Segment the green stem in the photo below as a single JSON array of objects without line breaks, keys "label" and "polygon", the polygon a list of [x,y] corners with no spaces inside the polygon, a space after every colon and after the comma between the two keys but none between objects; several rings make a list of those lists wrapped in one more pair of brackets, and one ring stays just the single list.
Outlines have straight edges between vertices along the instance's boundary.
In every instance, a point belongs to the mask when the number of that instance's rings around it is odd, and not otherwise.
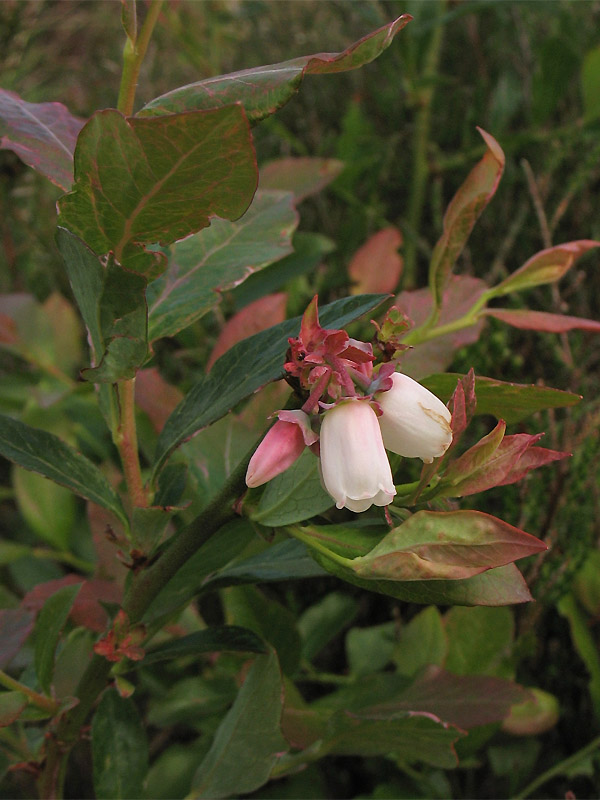
[{"label": "green stem", "polygon": [[594,739],[584,747],[569,757],[550,768],[535,779],[517,794],[513,796],[513,800],[524,800],[537,789],[545,783],[558,775],[562,775],[567,773],[581,760],[600,748],[600,736]]},{"label": "green stem", "polygon": [[14,679],[0,669],[0,684],[12,691],[16,691],[24,695],[32,704],[46,712],[54,714],[59,710],[59,704],[55,701],[33,690],[27,686]]},{"label": "green stem", "polygon": [[421,79],[425,85],[417,94],[418,111],[416,117],[413,141],[413,168],[407,217],[410,236],[407,240],[404,249],[404,288],[412,288],[417,285],[417,244],[425,197],[426,184],[429,177],[428,150],[431,119],[431,111],[435,82],[443,37],[443,27],[441,19],[445,9],[447,0],[438,0],[432,13],[436,16]]},{"label": "green stem", "polygon": [[133,112],[134,103],[139,73],[151,36],[161,10],[163,0],[152,0],[139,34],[135,39],[127,37],[123,52],[123,67],[117,107],[125,116],[130,116]]},{"label": "green stem", "polygon": [[313,537],[305,533],[301,527],[294,525],[290,525],[283,528],[290,535],[306,544],[311,548],[320,552],[332,560],[347,568],[352,562],[352,560],[339,555],[326,547],[319,542]]},{"label": "green stem", "polygon": [[413,346],[426,342],[439,337],[476,324],[480,318],[480,312],[491,298],[496,296],[493,288],[482,294],[467,313],[462,317],[444,325],[438,325],[434,327],[434,318],[432,317],[425,323],[421,326],[412,330],[402,339],[402,343]]}]

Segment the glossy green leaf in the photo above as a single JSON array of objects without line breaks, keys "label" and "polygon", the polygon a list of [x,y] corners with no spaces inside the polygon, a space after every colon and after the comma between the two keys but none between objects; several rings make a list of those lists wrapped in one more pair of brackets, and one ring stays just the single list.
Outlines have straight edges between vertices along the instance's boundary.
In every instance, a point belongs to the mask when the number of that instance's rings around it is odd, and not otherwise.
[{"label": "glossy green leaf", "polygon": [[29,526],[36,534],[59,550],[69,551],[72,530],[76,519],[76,499],[71,491],[37,474],[16,466],[12,469],[12,480],[19,511]]},{"label": "glossy green leaf", "polygon": [[220,303],[221,293],[241,283],[252,274],[292,252],[291,236],[298,223],[298,216],[293,204],[293,196],[287,192],[259,192],[243,217],[235,222],[219,219],[213,221],[210,227],[174,245],[169,255],[169,267],[163,275],[148,286],[149,326],[151,340],[173,335],[197,320]]},{"label": "glossy green leaf", "polygon": [[[544,409],[569,407],[578,403],[582,397],[573,393],[536,385],[528,385],[505,382],[485,377],[475,377],[475,388],[477,400],[476,414],[490,414],[511,424],[520,421],[529,415]],[[457,381],[465,376],[456,373],[435,374],[421,380],[422,384],[445,402],[450,398],[456,387]]]},{"label": "glossy green leaf", "polygon": [[240,217],[250,204],[257,184],[257,173],[254,151],[246,117],[240,106],[231,106],[213,110],[171,115],[154,119],[127,119],[117,111],[109,109],[95,113],[80,133],[75,153],[75,189],[59,201],[60,224],[79,236],[97,254],[113,253],[123,268],[149,276],[156,276],[164,269],[165,257],[160,253],[147,250],[143,245],[157,243],[168,244],[196,232],[210,224],[210,217],[217,215],[229,219]]},{"label": "glossy green leaf", "polygon": [[76,597],[81,587],[81,583],[63,587],[49,597],[42,609],[38,618],[35,630],[35,649],[34,660],[37,678],[44,692],[49,694],[53,675],[56,649],[61,632],[65,624]]},{"label": "glossy green leaf", "polygon": [[249,120],[255,123],[268,116],[287,103],[298,90],[305,75],[335,73],[358,68],[373,60],[390,45],[395,35],[413,18],[406,13],[394,21],[382,27],[355,43],[340,53],[322,53],[298,58],[277,64],[248,69],[226,75],[214,77],[176,89],[149,102],[138,112],[138,116],[168,114],[195,109],[208,109],[239,102],[245,110]]},{"label": "glossy green leaf", "polygon": [[352,560],[348,565],[361,578],[407,581],[414,580],[461,579],[468,578],[492,568],[505,565],[520,558],[546,550],[547,546],[536,538],[491,515],[476,511],[465,510],[449,512],[418,511],[402,524],[386,535],[378,545],[366,555]]},{"label": "glossy green leaf", "polygon": [[73,155],[78,134],[85,121],[70,114],[65,106],[57,102],[37,103],[28,103],[16,94],[0,88],[0,148],[9,149],[16,153],[27,165],[33,168],[64,190],[68,191],[73,181]]},{"label": "glossy green leaf", "polygon": [[95,465],[85,457],[78,453],[55,435],[0,414],[0,454],[23,467],[43,475],[112,512],[126,523],[126,517],[120,499],[105,477]]},{"label": "glossy green leaf", "polygon": [[283,696],[283,689],[277,659],[273,652],[256,658],[232,707],[217,730],[211,748],[194,776],[190,798],[222,798],[250,793],[264,784],[268,779],[273,767],[282,753],[288,749],[280,730]]},{"label": "glossy green leaf", "polygon": [[162,644],[148,651],[142,661],[137,665],[144,667],[157,662],[188,656],[193,656],[204,653],[224,651],[266,653],[266,648],[263,641],[252,631],[238,626],[229,625],[227,626],[214,626]]},{"label": "glossy green leaf", "polygon": [[288,539],[271,546],[257,554],[236,562],[215,573],[207,579],[205,585],[212,588],[247,583],[257,583],[303,579],[313,577],[320,577],[327,574],[309,555],[306,547],[303,543],[293,539]]},{"label": "glossy green leaf", "polygon": [[[282,378],[284,374],[283,366],[289,337],[298,335],[301,320],[297,317],[261,332],[235,345],[215,363],[211,372],[196,384],[177,407],[167,421],[158,441],[154,470],[156,474],[174,449],[182,442],[224,415],[239,402],[253,393],[268,382]],[[373,309],[386,298],[380,295],[362,295],[333,302],[320,310],[321,326],[340,328]]]},{"label": "glossy green leaf", "polygon": [[540,251],[533,256],[518,269],[490,290],[493,297],[499,297],[511,293],[554,282],[560,279],[574,264],[580,257],[592,249],[600,247],[600,242],[592,240],[578,240],[559,245]]},{"label": "glossy green leaf", "polygon": [[249,517],[262,525],[276,527],[296,523],[321,513],[334,505],[334,501],[322,486],[319,470],[319,459],[307,448],[294,464],[267,484],[256,510]]},{"label": "glossy green leaf", "polygon": [[451,201],[444,217],[443,226],[443,233],[436,245],[431,260],[429,274],[429,287],[433,297],[435,307],[439,309],[453,266],[464,247],[477,220],[495,192],[503,173],[505,158],[502,149],[491,135],[479,128],[479,132],[484,139],[487,149],[482,159],[472,170]]},{"label": "glossy green leaf", "polygon": [[96,797],[108,800],[124,800],[143,796],[143,783],[148,767],[148,744],[143,724],[133,700],[122,698],[114,689],[109,689],[104,694],[93,718],[91,731],[93,764],[93,779]]}]

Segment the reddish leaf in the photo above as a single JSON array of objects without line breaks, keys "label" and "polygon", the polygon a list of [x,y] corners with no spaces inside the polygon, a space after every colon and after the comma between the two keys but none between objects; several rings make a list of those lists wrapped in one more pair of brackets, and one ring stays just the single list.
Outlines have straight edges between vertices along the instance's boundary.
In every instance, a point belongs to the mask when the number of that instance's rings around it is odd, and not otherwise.
[{"label": "reddish leaf", "polygon": [[139,370],[136,376],[135,395],[136,403],[149,417],[156,431],[160,432],[171,413],[183,398],[182,392],[176,387],[166,382],[156,367]]},{"label": "reddish leaf", "polygon": [[[479,376],[474,380],[477,397],[477,414],[490,414],[509,423],[517,422],[534,412],[550,408],[559,408],[573,406],[581,400],[581,396],[568,392],[542,386],[517,384]],[[446,374],[433,375],[421,380],[422,384],[439,397],[445,399],[450,397],[456,385],[456,380],[462,377],[459,373],[444,373]]]},{"label": "reddish leaf", "polygon": [[503,440],[506,428],[506,424],[504,420],[500,420],[495,428],[449,466],[444,478],[449,481],[455,480],[460,481],[466,477],[471,475],[479,470],[485,465],[487,470],[487,466],[498,449]]},{"label": "reddish leaf", "polygon": [[78,236],[98,255],[113,251],[116,258],[126,269],[154,277],[164,269],[165,258],[162,253],[147,251],[143,245],[157,243],[168,244],[190,235],[209,225],[213,215],[236,220],[248,207],[256,190],[257,172],[253,143],[247,120],[240,105],[220,109],[164,116],[151,119],[126,118],[117,111],[109,109],[95,113],[80,132],[75,153],[75,183],[73,191],[59,200],[60,224]]},{"label": "reddish leaf", "polygon": [[513,704],[524,702],[531,698],[527,690],[511,681],[500,678],[476,675],[462,676],[454,675],[435,666],[432,666],[395,700],[369,708],[370,714],[385,715],[411,710],[430,712],[445,721],[467,730],[474,727],[502,721],[508,715]]},{"label": "reddish leaf", "polygon": [[398,252],[398,248],[402,243],[402,235],[396,227],[388,227],[377,232],[355,253],[348,267],[348,273],[354,284],[352,288],[352,294],[370,293],[384,293],[391,292],[396,288],[402,272],[403,260]]},{"label": "reddish leaf", "polygon": [[559,280],[573,265],[577,259],[592,249],[600,246],[600,242],[592,240],[577,240],[543,250],[534,255],[522,266],[510,275],[493,289],[493,296],[498,297],[506,294]]},{"label": "reddish leaf", "polygon": [[117,603],[121,600],[121,591],[114,583],[101,579],[82,580],[81,576],[74,574],[70,574],[61,578],[39,584],[26,594],[22,601],[22,607],[27,610],[36,613],[40,611],[48,598],[65,586],[81,583],[81,588],[71,609],[70,615],[74,624],[84,626],[95,632],[103,631],[106,626],[107,614],[98,601]]},{"label": "reddish leaf", "polygon": [[[531,470],[565,458],[571,457],[571,453],[552,450],[540,447],[530,446],[521,456],[519,460],[501,482],[495,485],[507,485],[519,481]],[[506,437],[506,439],[511,439],[514,437]]]},{"label": "reddish leaf", "polygon": [[408,13],[369,34],[340,53],[322,53],[298,58],[277,64],[257,67],[209,79],[176,89],[151,101],[138,112],[138,116],[145,116],[219,107],[234,103],[240,103],[251,122],[255,123],[268,116],[287,103],[298,90],[305,75],[342,72],[358,68],[372,61],[391,44],[394,37],[412,18]]},{"label": "reddish leaf", "polygon": [[[436,338],[418,345],[404,354],[402,361],[402,371],[417,379],[445,369],[451,362],[457,349],[477,341],[485,322],[481,320],[474,325]],[[469,276],[461,276],[451,275],[444,294],[438,324],[445,325],[462,317],[488,288],[482,280]],[[418,290],[401,292],[397,297],[396,304],[412,321],[415,327],[421,326],[429,316],[433,305],[432,295],[427,288]]]},{"label": "reddish leaf", "polygon": [[514,327],[521,329],[557,333],[562,333],[577,329],[593,332],[600,333],[600,321],[576,317],[522,309],[517,310],[493,308],[485,310],[482,315],[493,317]]},{"label": "reddish leaf", "polygon": [[222,329],[208,361],[206,368],[208,373],[217,359],[238,342],[252,335],[284,321],[286,317],[286,307],[287,297],[286,293],[276,293],[259,299],[245,307],[228,320]]},{"label": "reddish leaf", "polygon": [[436,308],[441,306],[444,292],[452,269],[465,244],[468,239],[476,221],[495,192],[503,172],[505,160],[503,150],[491,135],[479,128],[477,129],[483,138],[487,147],[485,155],[472,170],[451,201],[444,217],[442,235],[435,247],[431,260],[429,276],[429,286]]},{"label": "reddish leaf", "polygon": [[4,669],[19,652],[23,644],[33,629],[35,619],[34,614],[23,608],[17,608],[15,609],[4,609],[0,610],[0,669]]},{"label": "reddish leaf", "polygon": [[259,190],[281,190],[293,192],[296,202],[300,202],[308,196],[319,192],[335,179],[343,169],[344,165],[340,160],[310,157],[288,157],[269,162],[260,169]]},{"label": "reddish leaf", "polygon": [[85,121],[71,115],[65,106],[59,103],[28,103],[12,92],[0,88],[0,148],[9,149],[16,153],[26,164],[39,172],[65,191],[69,190],[73,181],[73,155],[78,134]]},{"label": "reddish leaf", "polygon": [[468,578],[492,568],[507,564],[521,558],[548,549],[543,542],[493,516],[476,511],[435,512],[419,511],[384,537],[380,543],[365,556],[351,560],[349,565],[358,576],[372,580],[394,580],[401,581],[424,580],[454,580]]}]

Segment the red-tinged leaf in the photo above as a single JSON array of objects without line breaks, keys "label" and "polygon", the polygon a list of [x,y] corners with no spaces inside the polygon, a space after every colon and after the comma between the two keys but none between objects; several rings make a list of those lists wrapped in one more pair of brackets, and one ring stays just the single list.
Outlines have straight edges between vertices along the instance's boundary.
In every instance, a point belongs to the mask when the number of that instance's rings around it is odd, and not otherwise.
[{"label": "red-tinged leaf", "polygon": [[513,704],[527,701],[530,697],[530,693],[522,687],[506,679],[479,675],[459,676],[445,671],[436,666],[431,666],[395,700],[369,708],[370,715],[389,715],[409,710],[430,712],[443,720],[464,729],[467,729],[501,721],[507,717]]},{"label": "red-tinged leaf", "polygon": [[183,398],[182,392],[176,387],[168,383],[162,376],[156,367],[139,370],[136,376],[135,395],[136,403],[148,416],[157,432],[161,431],[167,418]]},{"label": "red-tinged leaf", "polygon": [[358,68],[377,58],[391,43],[394,37],[412,18],[408,13],[399,18],[369,34],[340,53],[322,53],[298,58],[277,64],[257,67],[221,76],[214,77],[176,89],[151,101],[138,112],[138,116],[151,116],[201,109],[211,109],[234,103],[240,103],[253,124],[272,114],[288,102],[298,90],[305,75],[342,72]]},{"label": "red-tinged leaf", "polygon": [[19,692],[14,691],[0,692],[0,727],[5,727],[10,725],[17,720],[28,704],[27,698]]},{"label": "red-tinged leaf", "polygon": [[15,609],[4,609],[0,610],[0,669],[4,669],[20,651],[21,647],[33,629],[35,617],[33,613],[23,608],[17,608]]},{"label": "red-tinged leaf", "polygon": [[468,450],[448,467],[444,477],[448,480],[461,480],[475,472],[490,461],[498,449],[504,437],[506,428],[506,424],[504,420],[500,420],[494,429]]},{"label": "red-tinged leaf", "polygon": [[468,578],[490,569],[507,564],[521,558],[548,549],[543,542],[497,518],[481,512],[468,510],[449,512],[419,511],[384,537],[380,543],[365,556],[353,559],[349,565],[358,576],[372,580],[392,580],[403,581],[426,580],[454,580]]},{"label": "red-tinged leaf", "polygon": [[126,269],[154,277],[163,270],[166,260],[164,254],[147,250],[143,245],[172,243],[208,226],[213,215],[236,220],[248,207],[256,190],[257,172],[254,149],[247,120],[240,106],[148,119],[126,118],[116,110],[97,111],[82,129],[75,152],[75,183],[73,191],[59,200],[60,224],[79,236],[98,256],[113,251],[116,258]]},{"label": "red-tinged leaf", "polygon": [[121,589],[109,581],[97,579],[85,580],[80,575],[70,574],[62,578],[39,584],[26,594],[22,601],[22,607],[30,612],[37,613],[41,610],[47,599],[53,595],[61,588],[76,584],[81,584],[81,588],[76,597],[70,612],[70,616],[74,624],[83,626],[95,632],[103,631],[106,626],[107,616],[99,601],[116,603],[120,602],[122,594]]},{"label": "red-tinged leaf", "polygon": [[[542,386],[517,384],[479,376],[475,380],[475,389],[477,397],[477,414],[490,414],[511,424],[520,421],[531,414],[544,409],[570,407],[581,401],[581,396],[569,392]],[[419,382],[443,400],[450,397],[456,385],[456,380],[464,377],[457,373],[446,373],[427,377]]]},{"label": "red-tinged leaf", "polygon": [[0,148],[13,150],[28,166],[33,168],[65,191],[69,190],[73,181],[73,155],[78,135],[85,121],[74,116],[63,105],[55,102],[39,103],[28,103],[14,93],[0,88]]},{"label": "red-tinged leaf", "polygon": [[273,325],[283,322],[286,317],[286,311],[287,293],[276,293],[259,299],[249,304],[227,321],[218,338],[206,366],[207,373],[217,359],[238,342]]},{"label": "red-tinged leaf", "polygon": [[336,159],[308,157],[288,157],[269,162],[260,169],[259,190],[280,190],[292,192],[297,202],[319,192],[335,179],[343,169],[344,163]]},{"label": "red-tinged leaf", "polygon": [[499,284],[493,288],[493,296],[497,297],[505,295],[514,291],[519,291],[559,280],[573,265],[575,261],[590,250],[600,246],[600,242],[592,240],[577,240],[543,250],[534,255],[524,264]]},{"label": "red-tinged leaf", "polygon": [[483,157],[474,167],[451,201],[444,217],[442,235],[435,247],[430,264],[429,279],[429,286],[436,309],[441,306],[444,292],[453,266],[464,247],[477,220],[495,192],[503,172],[505,160],[503,150],[491,135],[478,128],[488,149]]},{"label": "red-tinged leaf", "polygon": [[382,293],[392,292],[398,284],[403,269],[403,260],[398,252],[398,248],[402,243],[402,234],[396,227],[388,227],[377,232],[355,253],[348,267],[348,273],[353,282],[352,293],[357,294],[373,292]]},{"label": "red-tinged leaf", "polygon": [[[502,481],[495,485],[505,485],[517,482],[523,478],[531,470],[565,458],[571,457],[571,453],[552,450],[540,447],[531,446],[521,456],[518,461]],[[509,439],[513,437],[505,437]]]},{"label": "red-tinged leaf", "polygon": [[573,330],[582,330],[596,333],[600,333],[600,321],[576,317],[522,309],[517,310],[493,308],[482,311],[482,316],[490,316],[519,329],[556,333],[563,333]]},{"label": "red-tinged leaf", "polygon": [[[474,325],[436,338],[430,341],[419,344],[402,356],[402,371],[417,379],[445,369],[451,362],[456,351],[460,348],[477,341],[485,322],[480,320]],[[488,287],[482,280],[466,275],[451,275],[444,294],[438,324],[443,325],[451,323],[465,315]],[[433,300],[430,292],[427,288],[418,290],[401,292],[397,297],[396,304],[414,323],[413,328],[421,326],[432,312]]]}]

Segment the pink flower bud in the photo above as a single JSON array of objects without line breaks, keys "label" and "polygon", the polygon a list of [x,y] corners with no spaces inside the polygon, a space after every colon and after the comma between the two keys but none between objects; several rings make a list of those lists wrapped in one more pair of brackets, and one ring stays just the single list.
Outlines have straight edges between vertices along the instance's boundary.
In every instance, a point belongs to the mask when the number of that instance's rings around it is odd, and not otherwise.
[{"label": "pink flower bud", "polygon": [[387,449],[402,456],[420,458],[426,463],[431,463],[435,457],[443,455],[452,441],[451,414],[444,404],[432,393],[407,375],[396,372],[391,376],[393,384],[391,389],[376,394],[375,398],[384,413],[378,418],[384,444]]},{"label": "pink flower bud", "polygon": [[306,413],[300,410],[278,412],[279,419],[267,433],[250,460],[246,476],[246,483],[251,489],[260,486],[286,470],[300,457],[306,445],[311,445],[318,440],[318,436],[311,430],[309,417]]},{"label": "pink flower bud", "polygon": [[320,449],[322,477],[325,488],[335,501],[338,508],[346,507],[355,512],[365,511],[373,504],[380,506],[389,505],[396,493],[389,463],[384,447],[376,414],[367,401],[349,400],[336,405],[324,414],[320,435]]}]

